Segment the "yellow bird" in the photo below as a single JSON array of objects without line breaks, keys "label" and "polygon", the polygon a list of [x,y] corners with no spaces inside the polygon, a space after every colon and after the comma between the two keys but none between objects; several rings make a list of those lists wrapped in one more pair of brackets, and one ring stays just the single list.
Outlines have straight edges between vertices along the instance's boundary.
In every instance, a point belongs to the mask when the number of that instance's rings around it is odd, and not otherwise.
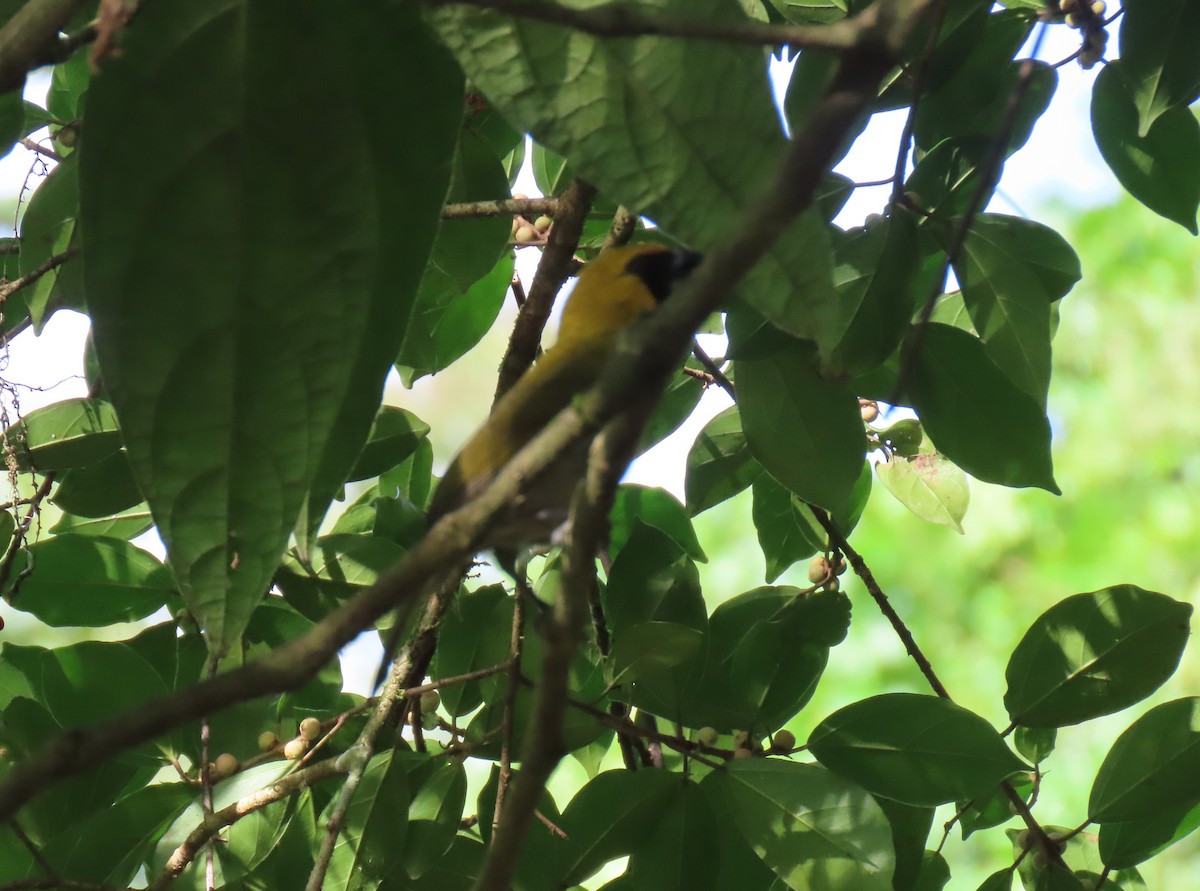
[{"label": "yellow bird", "polygon": [[[513,456],[579,394],[589,388],[600,376],[621,332],[650,312],[669,295],[672,286],[695,268],[701,257],[693,252],[652,244],[607,249],[585,267],[563,311],[557,343],[498,401],[489,417],[453,460],[434,495],[428,516],[430,524],[476,497]],[[579,443],[556,459],[513,506],[499,518],[484,540],[488,547],[507,552],[551,542],[552,533],[565,522],[572,493],[585,470],[588,442]]]}]

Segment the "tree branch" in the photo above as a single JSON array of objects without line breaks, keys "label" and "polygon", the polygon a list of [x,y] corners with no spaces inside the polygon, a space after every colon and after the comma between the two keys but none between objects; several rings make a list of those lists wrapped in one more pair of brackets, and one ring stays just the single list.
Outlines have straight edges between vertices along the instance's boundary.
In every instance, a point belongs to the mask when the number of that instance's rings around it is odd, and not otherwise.
[{"label": "tree branch", "polygon": [[342,764],[348,752],[339,758],[324,760],[307,768],[288,775],[262,789],[241,798],[227,807],[209,814],[202,821],[171,854],[163,870],[145,891],[164,891],[218,832],[246,815],[332,777],[345,774],[348,768]]},{"label": "tree branch", "polygon": [[77,10],[83,5],[83,0],[30,0],[11,17],[0,30],[0,94],[23,87],[28,71],[45,63],[48,53],[58,39],[58,33],[63,30]]},{"label": "tree branch", "polygon": [[560,199],[552,197],[543,198],[515,198],[447,204],[442,208],[442,219],[456,219],[492,216],[542,214],[555,215],[558,211]]},{"label": "tree branch", "polygon": [[0,286],[0,304],[7,300],[12,294],[34,283],[51,271],[57,268],[76,256],[79,252],[77,247],[70,247],[65,251],[51,257],[34,269],[22,276]]},{"label": "tree branch", "polygon": [[861,46],[866,34],[860,20],[870,16],[870,8],[858,16],[825,25],[810,26],[794,25],[774,25],[747,19],[719,21],[680,18],[646,13],[631,5],[615,2],[588,8],[569,7],[545,0],[425,0],[426,5],[433,7],[456,5],[473,6],[508,15],[540,21],[601,37],[622,38],[645,36],[676,37],[717,42],[763,46],[780,46],[786,44],[795,48],[843,51]]},{"label": "tree branch", "polygon": [[545,326],[555,299],[568,275],[596,189],[582,180],[574,179],[559,197],[556,218],[525,301],[520,310],[500,366],[494,402],[510,389],[535,360]]}]

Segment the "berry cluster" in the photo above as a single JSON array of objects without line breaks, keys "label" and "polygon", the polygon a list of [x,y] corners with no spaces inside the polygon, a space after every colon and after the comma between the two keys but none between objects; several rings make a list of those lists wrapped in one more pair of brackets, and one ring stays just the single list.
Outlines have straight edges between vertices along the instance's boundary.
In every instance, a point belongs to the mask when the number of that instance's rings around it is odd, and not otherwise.
[{"label": "berry cluster", "polygon": [[1070,27],[1080,30],[1082,35],[1082,46],[1078,56],[1080,66],[1085,69],[1090,69],[1104,58],[1108,38],[1104,17],[1106,6],[1105,0],[1094,0],[1090,3],[1086,0],[1060,0],[1060,10],[1064,15],[1064,21]]}]

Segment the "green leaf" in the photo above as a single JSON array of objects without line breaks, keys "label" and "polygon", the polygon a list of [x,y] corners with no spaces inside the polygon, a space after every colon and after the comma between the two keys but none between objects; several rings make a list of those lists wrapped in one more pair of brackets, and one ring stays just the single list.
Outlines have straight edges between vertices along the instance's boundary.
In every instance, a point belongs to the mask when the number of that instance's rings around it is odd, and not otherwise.
[{"label": "green leaf", "polygon": [[960,468],[936,452],[924,452],[908,458],[893,454],[888,460],[875,465],[876,472],[884,486],[896,499],[918,517],[932,523],[949,527],[962,534],[962,522],[969,504],[970,493],[966,476]]},{"label": "green leaf", "polygon": [[93,464],[118,451],[121,445],[121,433],[112,405],[100,400],[81,398],[72,398],[33,411],[3,432],[4,440],[11,448],[18,470],[57,471]]},{"label": "green leaf", "polygon": [[[21,250],[19,258],[20,274],[27,275],[70,247],[75,239],[76,219],[79,214],[79,176],[74,157],[69,157],[56,167],[33,195],[21,224]],[[34,332],[40,334],[46,321],[55,310],[63,307],[82,308],[84,304],[82,278],[78,259],[74,259],[45,274],[21,294],[21,303],[27,305]],[[5,304],[6,316],[14,310]]]},{"label": "green leaf", "polygon": [[1051,431],[1046,415],[1035,399],[1012,383],[987,355],[981,341],[956,328],[934,323],[926,326],[912,370],[910,388],[912,404],[937,451],[980,480],[1015,487],[1036,486],[1060,495],[1053,477],[1050,450]]},{"label": "green leaf", "polygon": [[1079,258],[1063,238],[1054,231],[1035,222],[998,214],[982,214],[973,221],[954,269],[975,330],[984,343],[988,357],[1015,383],[1044,406],[1050,378],[1051,303],[1065,295],[1081,276]]},{"label": "green leaf", "polygon": [[[214,869],[217,887],[232,883],[251,875],[279,844],[288,826],[295,800],[287,798],[245,815],[222,832],[222,844],[214,847]],[[250,767],[215,785],[213,789],[213,809],[220,810],[259,790],[267,788],[290,769],[288,762],[275,761]],[[155,847],[150,863],[152,874],[162,871],[171,854],[204,819],[204,809],[197,789],[193,789],[192,801],[166,831]],[[182,887],[199,891],[205,887],[205,858],[201,856],[191,862],[181,877]]]},{"label": "green leaf", "polygon": [[777,482],[770,474],[760,473],[753,483],[752,517],[765,562],[765,581],[772,582],[796,562],[812,556],[824,548],[826,533],[816,522],[810,510],[789,490]]},{"label": "green leaf", "polygon": [[1014,872],[1012,868],[1004,868],[993,873],[985,879],[983,883],[978,887],[977,891],[1011,891],[1012,883]]},{"label": "green leaf", "polygon": [[703,888],[710,883],[720,867],[720,852],[722,841],[714,807],[705,791],[694,783],[676,781],[664,806],[637,847],[631,853],[625,873],[636,888]]},{"label": "green leaf", "polygon": [[1163,114],[1173,109],[1185,109],[1200,96],[1200,60],[1195,51],[1194,36],[1200,32],[1200,6],[1191,0],[1141,0],[1123,7],[1119,34],[1119,55],[1138,110],[1138,135],[1145,136]]},{"label": "green leaf", "polygon": [[47,842],[42,850],[43,857],[54,865],[58,875],[67,879],[100,881],[108,885],[126,886],[131,882],[163,827],[174,821],[195,795],[195,789],[184,783],[164,783],[144,787],[125,796],[78,826],[72,826]]},{"label": "green leaf", "polygon": [[11,91],[0,97],[0,157],[8,154],[17,140],[25,134],[25,104],[19,91]]},{"label": "green leaf", "polygon": [[665,533],[682,548],[693,559],[699,562],[707,562],[707,558],[698,540],[687,512],[675,497],[664,489],[627,484],[618,487],[611,514],[610,553],[618,553],[631,534],[635,521],[639,521]]},{"label": "green leaf", "polygon": [[1200,153],[1200,123],[1187,107],[1175,107],[1162,111],[1145,133],[1141,133],[1135,95],[1123,59],[1106,64],[1094,83],[1091,112],[1094,136],[1101,155],[1127,192],[1154,212],[1181,225],[1197,235],[1197,210],[1200,205],[1200,167],[1193,162]]},{"label": "green leaf", "polygon": [[398,465],[412,455],[431,430],[429,425],[407,410],[395,406],[383,405],[379,409],[362,450],[348,477],[348,481],[356,481],[378,476]]},{"label": "green leaf", "polygon": [[70,533],[82,535],[92,535],[129,540],[138,536],[152,527],[153,523],[148,506],[143,503],[109,517],[91,518],[78,517],[66,512],[50,530],[55,535]]},{"label": "green leaf", "polygon": [[[505,17],[492,11],[449,6],[434,10],[432,20],[470,78],[515,127],[531,134],[538,145],[568,160],[575,174],[596,185],[604,196],[652,219],[676,239],[700,247],[718,242],[748,197],[766,188],[787,145],[764,73],[760,48],[710,42],[700,44],[653,36],[610,41],[542,22]],[[798,337],[812,338],[828,350],[837,329],[837,301],[831,281],[832,261],[826,225],[814,210],[800,215],[747,277],[742,293],[770,322]],[[645,11],[722,21],[746,21],[737,6],[717,0],[652,0]]]},{"label": "green leaf", "polygon": [[873,793],[918,806],[932,806],[986,794],[1009,774],[1026,768],[987,721],[966,709],[934,696],[900,693],[875,696],[849,705],[822,721],[809,737],[809,748],[821,764],[858,782]]},{"label": "green leaf", "polygon": [[467,788],[467,778],[462,765],[446,760],[435,760],[424,754],[416,753],[405,758],[414,789],[409,807],[403,859],[405,872],[411,879],[419,879],[451,848],[462,820]]},{"label": "green leaf", "polygon": [[577,792],[564,812],[560,826],[567,835],[568,853],[564,859],[563,886],[578,884],[588,878],[609,861],[629,854],[643,846],[675,791],[685,781],[669,771],[644,771],[610,770],[598,775]]},{"label": "green leaf", "polygon": [[64,534],[30,545],[34,570],[21,586],[19,606],[51,626],[83,626],[96,627],[145,618],[164,604],[173,592],[173,578],[167,568],[151,555],[124,540],[85,535]]},{"label": "green leaf", "polygon": [[1005,706],[1014,723],[1032,727],[1061,727],[1115,712],[1144,699],[1165,682],[1175,670],[1190,633],[1191,605],[1132,585],[1120,585],[1069,597],[1049,609],[1036,620],[1013,652],[1006,670]]},{"label": "green leaf", "polygon": [[742,491],[758,477],[762,469],[749,450],[736,406],[731,406],[713,418],[697,437],[688,453],[685,480],[687,511],[692,517],[732,497]]},{"label": "green leaf", "polygon": [[700,653],[705,641],[704,633],[694,628],[670,622],[650,621],[623,628],[613,642],[606,666],[610,685],[617,686],[648,679],[654,675],[686,664]]},{"label": "green leaf", "polygon": [[1042,762],[1053,752],[1057,738],[1057,730],[1053,728],[1032,728],[1025,726],[1017,726],[1014,735],[1014,744],[1019,754],[1035,764]]},{"label": "green leaf", "polygon": [[[678,429],[683,422],[689,417],[698,404],[705,390],[705,385],[699,380],[681,372],[670,380],[661,399],[645,425],[637,447],[637,453],[640,454],[652,447]],[[699,364],[692,358],[685,365],[689,368],[700,368]]]},{"label": "green leaf", "polygon": [[[957,811],[962,838],[966,839],[975,832],[1001,825],[1010,821],[1014,815],[1011,801],[1006,790],[998,786],[991,790],[990,795],[980,797],[967,802],[958,802]],[[1022,800],[1028,801],[1033,790],[1033,775],[1025,771],[1011,774],[1006,781]]]},{"label": "green leaf", "polygon": [[1166,810],[1200,804],[1200,698],[1190,697],[1175,700],[1153,708],[1131,725],[1116,741],[1103,761],[1092,787],[1088,808],[1089,820],[1102,823],[1152,820]]},{"label": "green leaf", "polygon": [[[391,361],[396,355],[433,239],[463,107],[461,73],[407,5],[337,8],[311,1],[286,6],[206,0],[188,5],[186,14],[148,9],[89,91],[87,149],[81,157],[82,216],[89,260],[85,270],[98,359],[119,415],[131,463],[152,510],[183,594],[215,653],[234,645],[267,586],[303,506],[300,541],[306,543],[363,447]],[[128,177],[130,132],[141,132],[139,176]],[[314,108],[326,132],[355,133],[355,139],[313,140]],[[337,59],[333,66],[313,66],[314,58]],[[421,120],[421,138],[413,138],[412,121]]]},{"label": "green leaf", "polygon": [[[866,440],[856,397],[848,384],[822,378],[817,371],[815,349],[810,344],[790,338],[780,332],[763,327],[749,340],[741,341],[735,366],[742,423],[752,454],[772,476],[800,498],[839,515],[849,512],[854,488],[861,474]],[[731,317],[731,328],[741,323]]]},{"label": "green leaf", "polygon": [[512,254],[502,255],[489,273],[465,286],[458,285],[453,277],[431,262],[422,280],[418,301],[395,364],[405,387],[411,387],[416,380],[446,368],[478,343],[495,322],[512,281],[514,267]]},{"label": "green leaf", "polygon": [[1115,869],[1128,868],[1150,859],[1200,827],[1200,803],[1185,802],[1179,805],[1165,808],[1159,813],[1147,818],[1126,822],[1108,822],[1101,825],[1099,832],[1099,852],[1105,866]]},{"label": "green leaf", "polygon": [[829,363],[830,371],[853,375],[871,371],[883,363],[899,346],[908,327],[916,299],[914,288],[919,258],[918,236],[913,216],[902,209],[873,224],[850,230],[835,240],[835,260],[834,279],[847,321],[846,329],[839,340]]},{"label": "green leaf", "polygon": [[[373,757],[367,766],[346,815],[343,828],[339,835],[330,861],[325,887],[344,891],[372,885],[401,870],[410,805],[410,788],[405,766],[405,759],[392,752],[386,752]],[[325,825],[324,814],[318,825]]]},{"label": "green leaf", "polygon": [[698,716],[689,716],[692,725],[707,724],[727,732],[739,729],[753,729],[757,735],[774,731],[789,721],[812,698],[827,663],[829,649],[844,640],[850,624],[850,603],[844,595],[832,591],[809,594],[790,586],[756,588],[723,602],[712,614],[709,624],[709,647],[704,688],[710,692],[707,708]]},{"label": "green leaf", "polygon": [[[501,616],[511,619],[512,611],[508,596],[503,586],[497,584],[483,587],[471,592],[461,593],[443,621],[439,642],[428,674],[434,680],[461,675],[500,664],[509,655],[506,644],[487,634]],[[472,712],[482,702],[479,682],[470,682],[446,687],[441,692],[443,709],[450,715],[456,717]]]},{"label": "green leaf", "polygon": [[705,778],[701,788],[714,798],[714,805],[728,813],[746,841],[788,887],[795,889],[842,888],[858,891],[890,891],[894,860],[890,824],[879,806],[866,791],[819,766],[771,759],[752,759],[733,762]]},{"label": "green leaf", "polygon": [[133,476],[127,454],[121,449],[89,466],[67,470],[52,493],[51,501],[62,510],[82,517],[97,518],[110,516],[135,507],[144,500]]},{"label": "green leaf", "polygon": [[[945,218],[963,214],[971,204],[980,185],[980,171],[990,159],[993,140],[989,138],[946,138],[931,148],[916,164],[905,185],[905,190],[913,196],[915,203],[934,218]],[[990,195],[984,195],[984,205]]]},{"label": "green leaf", "polygon": [[704,666],[703,652],[708,620],[695,564],[680,547],[664,533],[639,521],[635,525],[626,544],[614,559],[602,597],[612,636],[615,655],[621,637],[628,631],[638,636],[645,632],[633,630],[646,623],[668,623],[690,629],[700,635],[699,645],[683,643],[679,646],[692,650],[692,658],[676,662],[687,655],[676,648],[672,657],[673,668],[661,668],[650,673],[642,672],[632,691],[633,703],[657,714],[678,714],[698,690]]},{"label": "green leaf", "polygon": [[881,796],[875,796],[876,802],[887,817],[890,825],[895,856],[895,867],[892,879],[892,891],[901,891],[917,887],[918,880],[923,871],[922,867],[926,852],[925,847],[935,814],[934,808],[910,806]]},{"label": "green leaf", "polygon": [[[421,377],[442,370],[473,347],[494,323],[512,280],[513,254],[507,249],[512,221],[506,217],[442,220],[419,288],[409,324],[395,361],[405,387]],[[447,199],[447,203],[501,198],[508,190],[508,178],[494,150],[472,130],[466,127],[460,135]]]}]

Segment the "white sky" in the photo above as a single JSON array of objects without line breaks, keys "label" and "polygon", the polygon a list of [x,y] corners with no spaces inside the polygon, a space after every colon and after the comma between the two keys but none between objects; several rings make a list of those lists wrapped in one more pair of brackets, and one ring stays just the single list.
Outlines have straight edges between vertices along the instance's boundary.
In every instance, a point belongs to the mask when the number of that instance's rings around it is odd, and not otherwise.
[{"label": "white sky", "polygon": [[[1100,157],[1091,136],[1089,111],[1091,82],[1100,68],[1085,72],[1072,62],[1058,69],[1059,85],[1048,111],[1042,116],[1026,146],[1007,162],[999,192],[988,209],[1024,216],[1055,200],[1084,207],[1112,200],[1120,189]],[[0,365],[2,377],[21,386],[21,412],[87,392],[82,377],[82,350],[88,327],[86,317],[72,312],[56,312],[37,339],[28,331],[14,339]],[[626,479],[669,489],[682,497],[685,450],[704,423],[728,404],[727,397],[714,387],[682,429],[638,460]],[[904,111],[876,115],[837,170],[855,181],[876,181],[892,175]],[[342,653],[348,689],[366,690],[377,666],[378,644],[368,635]],[[886,187],[857,189],[836,221],[844,227],[860,223],[867,214],[879,212],[890,190]],[[19,146],[0,162],[0,195],[16,196],[34,162],[33,153]],[[1039,56],[1050,63],[1066,57],[1078,48],[1078,32],[1052,26]],[[538,253],[531,250],[518,251],[518,266],[525,281],[530,281]],[[32,79],[25,96],[40,102],[49,82],[45,74]],[[538,193],[527,167],[515,189],[533,195]],[[775,64],[772,71],[777,92],[786,87],[786,66]],[[0,221],[0,235],[12,235],[12,219]],[[139,540],[139,544],[161,554],[161,543]]]}]

